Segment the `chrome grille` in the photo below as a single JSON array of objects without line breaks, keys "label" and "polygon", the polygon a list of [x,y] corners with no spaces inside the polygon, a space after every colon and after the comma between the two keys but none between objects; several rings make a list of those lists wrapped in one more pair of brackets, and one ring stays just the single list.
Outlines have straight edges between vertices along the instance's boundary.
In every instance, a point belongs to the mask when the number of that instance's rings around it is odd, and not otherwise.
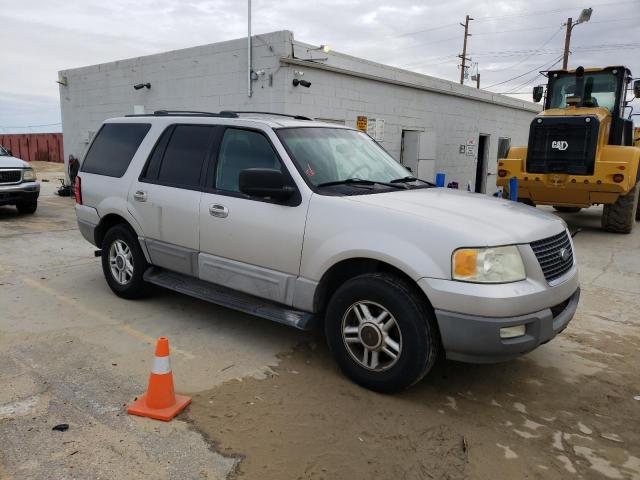
[{"label": "chrome grille", "polygon": [[19,183],[21,180],[22,174],[21,170],[0,170],[0,184],[8,184]]},{"label": "chrome grille", "polygon": [[[573,264],[573,253],[570,239],[566,231],[548,238],[529,243],[538,260],[547,281],[552,281],[560,277],[570,270]],[[562,255],[564,252],[564,260]]]}]

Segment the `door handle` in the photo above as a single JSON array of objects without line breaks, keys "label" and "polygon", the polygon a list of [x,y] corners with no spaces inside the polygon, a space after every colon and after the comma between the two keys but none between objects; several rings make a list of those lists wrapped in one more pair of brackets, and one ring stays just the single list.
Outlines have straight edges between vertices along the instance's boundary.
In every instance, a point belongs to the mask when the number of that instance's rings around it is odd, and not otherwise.
[{"label": "door handle", "polygon": [[222,205],[218,204],[213,204],[209,206],[209,211],[210,215],[221,218],[225,218],[228,216],[229,212],[228,208]]},{"label": "door handle", "polygon": [[147,198],[147,193],[144,191],[139,190],[134,193],[134,199],[141,202],[146,202]]}]

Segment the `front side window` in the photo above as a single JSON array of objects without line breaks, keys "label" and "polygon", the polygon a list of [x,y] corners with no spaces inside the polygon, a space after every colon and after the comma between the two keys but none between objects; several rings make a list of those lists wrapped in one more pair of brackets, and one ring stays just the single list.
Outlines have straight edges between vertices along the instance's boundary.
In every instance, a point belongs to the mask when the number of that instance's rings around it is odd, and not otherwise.
[{"label": "front side window", "polygon": [[216,177],[216,189],[239,193],[239,175],[242,170],[252,168],[265,168],[282,170],[280,161],[267,138],[259,132],[232,128],[228,128],[225,132],[221,143],[218,157]]},{"label": "front side window", "polygon": [[[584,96],[582,100],[582,106],[587,107],[601,107],[606,108],[610,111],[614,110],[616,103],[616,96],[618,85],[618,79],[612,72],[585,72],[584,77]],[[576,90],[576,75],[563,75],[553,79],[551,83],[549,95],[550,97],[549,108],[568,108],[567,97],[580,94]]]},{"label": "front side window", "polygon": [[366,134],[362,132],[346,129],[317,127],[284,128],[277,131],[278,135],[287,148],[293,160],[309,182],[316,186],[320,186],[327,183],[340,182],[353,179],[376,182],[389,182],[407,177],[409,172]]},{"label": "front side window", "polygon": [[90,173],[114,177],[121,177],[126,171],[132,159],[150,128],[151,124],[139,123],[107,123],[102,126],[85,157],[82,167],[82,172]]},{"label": "front side window", "polygon": [[4,147],[0,146],[0,156],[9,156],[9,154],[8,152]]}]

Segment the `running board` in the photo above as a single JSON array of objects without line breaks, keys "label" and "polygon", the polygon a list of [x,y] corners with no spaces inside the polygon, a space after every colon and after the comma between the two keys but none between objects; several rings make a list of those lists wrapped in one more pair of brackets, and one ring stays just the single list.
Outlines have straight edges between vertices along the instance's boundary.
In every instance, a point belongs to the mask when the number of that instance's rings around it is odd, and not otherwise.
[{"label": "running board", "polygon": [[303,330],[310,330],[314,328],[316,321],[316,316],[309,312],[292,309],[286,306],[202,280],[182,274],[155,267],[150,267],[144,272],[144,281],[225,307],[260,317]]}]

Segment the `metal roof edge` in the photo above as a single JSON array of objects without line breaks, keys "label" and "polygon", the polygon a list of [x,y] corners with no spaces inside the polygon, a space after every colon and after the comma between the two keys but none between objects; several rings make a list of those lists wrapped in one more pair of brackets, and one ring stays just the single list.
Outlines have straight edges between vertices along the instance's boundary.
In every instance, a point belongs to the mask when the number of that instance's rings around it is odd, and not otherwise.
[{"label": "metal roof edge", "polygon": [[[534,113],[538,113],[542,109],[536,104],[522,101],[484,90],[483,93],[492,96],[488,98],[463,92],[459,92],[421,84],[404,81],[378,75],[375,75],[325,64],[315,61],[304,60],[287,57],[281,57],[280,62],[284,64],[308,67],[356,77],[414,89],[458,97],[480,102]],[[381,67],[392,68],[406,74],[410,74],[420,76],[421,74],[388,66],[381,64],[373,64]]]}]

